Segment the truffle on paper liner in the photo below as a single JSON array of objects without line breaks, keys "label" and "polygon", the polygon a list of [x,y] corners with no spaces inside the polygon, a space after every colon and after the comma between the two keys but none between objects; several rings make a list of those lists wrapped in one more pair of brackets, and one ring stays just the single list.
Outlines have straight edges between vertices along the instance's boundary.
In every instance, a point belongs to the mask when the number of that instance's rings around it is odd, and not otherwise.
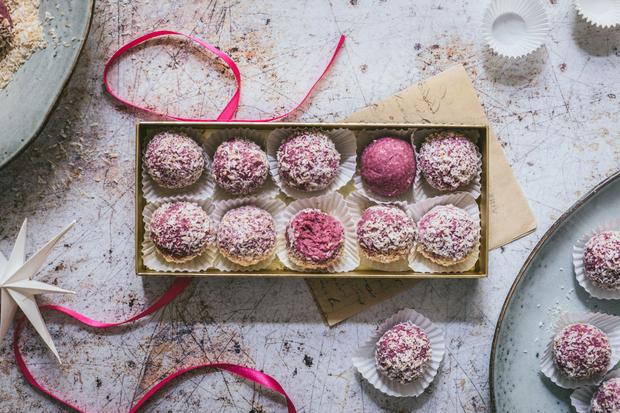
[{"label": "truffle on paper liner", "polygon": [[160,206],[166,203],[179,201],[192,202],[203,208],[208,214],[215,229],[215,222],[211,216],[213,206],[209,200],[197,200],[190,198],[184,198],[172,201],[157,201],[146,205],[143,210],[142,215],[145,231],[144,238],[142,244],[142,251],[143,261],[146,267],[156,271],[185,272],[192,272],[203,271],[213,267],[213,262],[216,255],[216,248],[214,243],[209,245],[203,253],[189,261],[181,263],[168,262],[158,253],[155,246],[150,237],[150,231],[149,229],[152,213]]},{"label": "truffle on paper liner", "polygon": [[620,220],[614,220],[598,226],[579,238],[573,248],[573,265],[576,278],[580,286],[584,288],[590,296],[600,299],[611,300],[620,299],[620,289],[616,290],[611,290],[599,287],[586,277],[585,272],[585,268],[583,258],[586,243],[595,235],[605,231],[620,231]]},{"label": "truffle on paper liner", "polygon": [[511,59],[524,57],[534,52],[544,44],[550,28],[545,10],[539,0],[492,0],[485,12],[482,21],[482,36],[488,46],[495,52],[502,57]]},{"label": "truffle on paper liner", "polygon": [[600,0],[596,1],[590,0],[574,0],[574,4],[578,14],[590,24],[603,29],[613,28],[620,25],[620,1],[616,0]]},{"label": "truffle on paper liner", "polygon": [[[210,159],[214,159],[214,155],[219,145],[226,141],[236,138],[244,138],[257,144],[267,154],[266,145],[266,138],[261,132],[248,128],[232,128],[214,131],[205,139],[203,134],[204,144],[204,148]],[[213,175],[212,168],[209,172],[214,183],[213,200],[233,199],[247,197],[257,196],[276,197],[280,190],[273,180],[270,172],[269,159],[267,156],[268,175],[265,182],[256,192],[245,195],[234,195],[223,189],[218,186]]]},{"label": "truffle on paper liner", "polygon": [[[276,247],[277,255],[284,266],[295,271],[304,272],[319,272],[338,273],[352,271],[356,269],[360,264],[360,260],[357,248],[356,235],[356,225],[359,218],[354,212],[350,210],[345,200],[337,191],[317,197],[309,198],[297,200],[290,203],[278,217],[276,224],[278,231]],[[334,217],[340,221],[344,228],[344,244],[341,258],[325,270],[300,268],[289,259],[286,244],[285,233],[287,225],[296,214],[305,208],[313,208],[318,209]]]},{"label": "truffle on paper liner", "polygon": [[[413,218],[417,225],[421,218],[434,207],[440,205],[451,205],[465,210],[468,214],[477,224],[480,231],[480,212],[476,201],[471,194],[463,192],[458,192],[447,195],[429,198],[408,206]],[[410,255],[409,267],[416,272],[430,273],[428,272],[441,273],[448,273],[468,271],[474,267],[479,258],[480,248],[480,239],[472,252],[468,255],[464,261],[450,266],[444,266],[434,262],[424,256],[419,251],[421,244],[418,237],[417,248],[415,253]]]},{"label": "truffle on paper liner", "polygon": [[[445,354],[446,344],[443,330],[421,314],[412,309],[403,309],[386,320],[379,326],[367,342],[356,351],[352,358],[352,363],[359,373],[375,388],[385,394],[396,397],[418,397],[431,384],[437,373]],[[431,343],[432,353],[423,376],[409,383],[405,384],[390,379],[379,372],[376,365],[375,354],[376,344],[384,333],[395,325],[406,321],[410,321],[425,331]]]},{"label": "truffle on paper liner", "polygon": [[[473,130],[456,130],[453,132],[458,132],[474,143],[479,161],[478,171],[470,183],[453,191],[441,191],[434,188],[426,181],[420,169],[419,173],[421,178],[415,181],[414,186],[414,192],[416,201],[457,192],[466,192],[470,194],[477,200],[481,194],[482,155],[478,147],[477,143],[479,139],[479,134]],[[412,142],[418,154],[421,146],[431,134],[447,131],[450,132],[454,130],[438,129],[420,129],[413,133]]]},{"label": "truffle on paper liner", "polygon": [[[144,197],[148,202],[164,201],[165,202],[179,201],[188,198],[205,200],[211,198],[215,191],[215,184],[211,172],[211,162],[200,134],[195,129],[187,128],[163,128],[153,132],[143,150],[142,155],[142,165],[140,166],[142,171],[142,189]],[[205,163],[205,167],[199,179],[193,184],[184,188],[172,189],[164,188],[155,183],[147,171],[146,167],[145,158],[146,149],[151,139],[157,134],[162,132],[181,133],[191,138],[204,150]]]},{"label": "truffle on paper liner", "polygon": [[361,166],[360,160],[364,149],[376,139],[386,137],[391,137],[400,139],[411,143],[411,137],[415,129],[381,129],[371,131],[363,130],[358,132],[358,165],[353,180],[355,190],[365,197],[379,204],[388,203],[403,205],[412,203],[416,200],[413,188],[420,178],[420,174],[417,161],[417,152],[415,147],[413,147],[416,169],[416,173],[412,187],[405,193],[397,197],[387,197],[375,194],[366,187],[362,179],[360,170]]},{"label": "truffle on paper liner", "polygon": [[[565,313],[561,315],[554,325],[554,331],[548,343],[542,356],[540,365],[542,373],[546,376],[554,383],[562,388],[575,389],[583,386],[599,384],[603,379],[606,373],[614,367],[620,360],[620,317],[601,313],[580,312],[582,313]],[[611,360],[607,370],[603,374],[588,379],[580,380],[571,379],[562,374],[556,366],[553,357],[553,342],[555,337],[562,329],[571,324],[584,323],[597,327],[607,335],[611,349]]]},{"label": "truffle on paper liner", "polygon": [[[595,384],[594,385],[581,387],[573,391],[570,397],[571,403],[577,412],[578,413],[591,413],[591,401],[594,394],[598,388]],[[603,381],[613,378],[620,378],[620,369],[616,369],[609,372],[603,379]]]},{"label": "truffle on paper liner", "polygon": [[[415,239],[413,245],[408,257],[406,257],[391,263],[383,263],[372,260],[366,257],[360,249],[358,244],[358,248],[360,259],[360,265],[359,269],[370,269],[388,272],[398,272],[409,271],[409,259],[414,252],[415,252],[416,244]],[[363,212],[368,208],[374,205],[390,205],[388,204],[381,204],[368,199],[358,192],[356,191],[347,196],[346,201],[351,211],[353,211],[358,218],[356,224],[356,233],[355,238],[357,241],[357,225]],[[392,204],[401,209],[414,221],[409,210],[397,204]]]},{"label": "truffle on paper liner", "polygon": [[247,266],[240,265],[231,261],[218,251],[216,254],[213,266],[219,270],[227,272],[236,271],[242,272],[257,271],[266,268],[272,263],[276,256],[277,242],[277,234],[283,232],[285,228],[279,228],[278,223],[278,217],[284,210],[286,206],[284,202],[278,199],[264,196],[260,197],[248,197],[216,201],[213,207],[212,217],[217,227],[225,213],[232,209],[247,205],[251,205],[265,210],[271,214],[275,222],[276,238],[276,245],[271,256],[253,265]]},{"label": "truffle on paper liner", "polygon": [[[347,129],[334,129],[326,130],[318,128],[277,128],[268,135],[267,140],[267,154],[270,166],[270,173],[273,180],[278,187],[288,196],[295,199],[301,199],[320,196],[337,191],[348,183],[354,175],[356,167],[356,153],[357,141],[353,132]],[[340,165],[338,172],[333,182],[326,188],[322,190],[309,192],[298,190],[290,187],[283,183],[279,173],[277,157],[277,151],[282,141],[294,133],[301,131],[311,131],[324,133],[332,140],[341,156]]]}]

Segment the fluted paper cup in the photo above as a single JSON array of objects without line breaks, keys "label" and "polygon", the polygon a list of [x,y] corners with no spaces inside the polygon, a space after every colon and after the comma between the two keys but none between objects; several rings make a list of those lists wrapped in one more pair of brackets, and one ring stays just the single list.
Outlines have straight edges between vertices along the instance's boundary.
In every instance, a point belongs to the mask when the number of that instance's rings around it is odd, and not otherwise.
[{"label": "fluted paper cup", "polygon": [[614,28],[620,26],[620,1],[616,0],[575,0],[574,4],[578,14],[580,16],[590,24],[603,29]]}]

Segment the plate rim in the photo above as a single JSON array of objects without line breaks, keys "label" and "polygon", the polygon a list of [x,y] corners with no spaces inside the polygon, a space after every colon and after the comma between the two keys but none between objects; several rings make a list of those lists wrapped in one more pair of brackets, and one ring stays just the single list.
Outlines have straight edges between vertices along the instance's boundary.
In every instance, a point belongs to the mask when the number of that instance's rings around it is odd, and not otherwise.
[{"label": "plate rim", "polygon": [[87,23],[86,28],[83,34],[83,40],[80,45],[78,52],[74,57],[70,65],[70,69],[61,81],[61,86],[53,98],[53,103],[49,106],[34,132],[20,148],[12,153],[12,154],[0,162],[0,171],[8,166],[34,142],[38,137],[47,124],[52,113],[54,112],[58,105],[60,96],[61,96],[68,84],[75,70],[78,61],[82,54],[92,26],[92,22],[94,14],[95,0],[87,0],[89,3],[89,15],[87,19]]},{"label": "plate rim", "polygon": [[535,246],[524,262],[508,292],[503,304],[495,327],[489,363],[489,385],[491,412],[497,412],[495,393],[495,371],[494,371],[499,332],[504,320],[509,305],[517,289],[522,281],[532,262],[535,257],[546,244],[550,237],[552,237],[558,230],[578,209],[599,192],[620,177],[620,170],[618,170],[596,185],[567,209],[551,226],[540,239]]}]

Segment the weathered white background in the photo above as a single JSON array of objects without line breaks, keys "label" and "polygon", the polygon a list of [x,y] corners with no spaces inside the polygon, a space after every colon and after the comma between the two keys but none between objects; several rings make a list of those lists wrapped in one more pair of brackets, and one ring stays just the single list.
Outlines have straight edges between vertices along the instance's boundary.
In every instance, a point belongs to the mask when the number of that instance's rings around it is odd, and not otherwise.
[{"label": "weathered white background", "polygon": [[[617,169],[620,156],[620,30],[597,32],[580,21],[567,0],[544,0],[552,28],[545,47],[520,65],[495,59],[483,50],[479,26],[485,2],[461,0],[391,1],[159,1],[99,0],[84,53],[56,111],[38,140],[0,175],[0,248],[7,254],[24,216],[30,220],[31,252],[73,218],[78,222],[37,278],[78,291],[74,297],[46,297],[43,301],[60,302],[97,319],[114,320],[126,317],[151,302],[171,283],[167,278],[142,280],[133,274],[134,123],[146,116],[122,108],[101,90],[102,64],[120,45],[154,28],[169,28],[196,35],[219,46],[237,61],[245,78],[240,118],[265,117],[295,104],[325,64],[341,32],[347,35],[346,48],[311,100],[293,119],[304,121],[333,121],[459,62],[466,67],[539,221],[538,232],[491,254],[490,278],[478,281],[428,281],[331,329],[324,324],[303,280],[198,279],[184,296],[149,320],[104,333],[88,331],[62,317],[46,316],[64,363],[60,367],[30,330],[22,346],[41,381],[89,411],[127,411],[130,404],[158,377],[175,367],[205,360],[239,362],[264,370],[281,381],[301,412],[424,411],[489,412],[488,360],[495,323],[504,297],[527,254],[551,223],[588,189]],[[402,307],[414,307],[440,324],[447,331],[448,351],[442,369],[427,393],[415,400],[394,400],[377,393],[353,372],[349,356],[377,324]],[[215,117],[234,87],[223,67],[197,50],[170,39],[132,54],[114,70],[113,82],[129,97],[175,113]],[[168,388],[148,406],[147,411],[190,411],[261,412],[284,411],[280,398],[225,374],[197,374]],[[0,412],[63,410],[25,384],[15,365],[8,337],[0,345]]]}]

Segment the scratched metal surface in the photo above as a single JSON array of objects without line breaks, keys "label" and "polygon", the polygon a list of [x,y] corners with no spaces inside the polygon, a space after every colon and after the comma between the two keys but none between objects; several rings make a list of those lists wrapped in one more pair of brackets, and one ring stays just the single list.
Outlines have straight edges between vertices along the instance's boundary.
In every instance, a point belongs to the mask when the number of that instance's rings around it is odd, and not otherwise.
[{"label": "scratched metal surface", "polygon": [[[493,329],[506,292],[531,247],[557,217],[593,185],[617,169],[620,158],[620,70],[620,31],[597,32],[578,20],[568,1],[546,2],[552,28],[546,47],[521,64],[495,60],[482,49],[478,28],[484,2],[427,0],[415,2],[360,1],[276,2],[102,0],[97,3],[92,31],[75,73],[47,127],[37,141],[11,165],[0,172],[0,247],[6,254],[24,216],[30,220],[30,252],[73,218],[78,222],[37,278],[78,291],[74,297],[47,296],[43,301],[65,304],[98,319],[115,320],[127,317],[158,296],[171,282],[166,279],[141,280],[133,275],[133,126],[143,115],[122,108],[102,92],[101,81],[102,63],[118,46],[153,28],[170,28],[195,34],[220,46],[239,63],[245,81],[240,115],[245,118],[263,117],[293,105],[322,68],[341,32],[348,35],[346,47],[330,74],[296,118],[302,121],[333,121],[459,62],[465,64],[539,221],[538,232],[491,254],[490,279],[478,281],[428,281],[331,329],[324,324],[303,280],[196,280],[191,289],[167,309],[136,325],[101,333],[85,330],[61,317],[45,317],[65,364],[59,367],[30,330],[22,346],[39,379],[88,411],[122,412],[159,377],[174,368],[205,360],[244,363],[270,373],[282,383],[301,412],[445,411],[488,412],[488,360]],[[380,395],[354,374],[348,357],[378,323],[402,307],[415,307],[447,330],[447,354],[436,380],[424,395],[414,400],[395,400]],[[178,113],[215,116],[234,87],[223,67],[193,49],[166,40],[126,58],[113,72],[113,82],[131,98]],[[284,411],[280,398],[225,374],[196,374],[164,390],[146,411],[185,411],[263,412]],[[0,411],[63,411],[25,383],[15,366],[8,337],[0,345]]]}]

